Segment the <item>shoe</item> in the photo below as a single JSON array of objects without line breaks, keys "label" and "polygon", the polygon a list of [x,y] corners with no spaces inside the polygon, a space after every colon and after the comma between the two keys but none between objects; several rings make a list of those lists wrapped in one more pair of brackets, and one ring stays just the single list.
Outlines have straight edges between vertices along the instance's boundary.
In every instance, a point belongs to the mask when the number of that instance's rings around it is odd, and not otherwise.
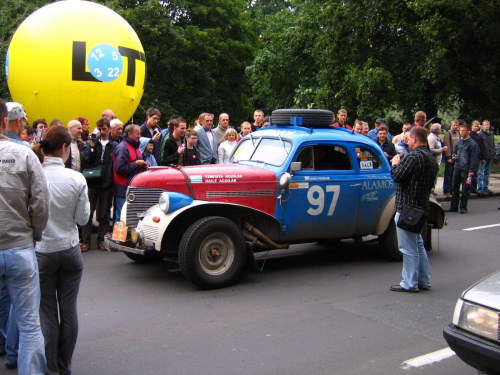
[{"label": "shoe", "polygon": [[406,289],[401,286],[402,285],[396,284],[398,285],[392,285],[390,288],[391,291],[400,292],[405,292],[414,293],[418,292],[418,288],[412,289]]},{"label": "shoe", "polygon": [[490,196],[494,194],[491,190],[487,189],[485,190],[485,194],[489,194]]},{"label": "shoe", "polygon": [[5,365],[6,368],[9,369],[15,369],[19,366],[17,366],[17,362],[13,363],[10,363],[6,362]]},{"label": "shoe", "polygon": [[420,289],[425,290],[430,290],[431,288],[431,284],[419,284],[418,287],[420,291]]},{"label": "shoe", "polygon": [[466,214],[467,213],[467,209],[461,209],[460,212],[460,214]]},{"label": "shoe", "polygon": [[445,212],[458,212],[458,209],[446,209]]},{"label": "shoe", "polygon": [[107,250],[103,241],[99,241],[98,244],[98,249],[103,251],[107,251]]},{"label": "shoe", "polygon": [[87,252],[89,250],[90,246],[89,244],[81,244],[80,246],[81,252]]}]

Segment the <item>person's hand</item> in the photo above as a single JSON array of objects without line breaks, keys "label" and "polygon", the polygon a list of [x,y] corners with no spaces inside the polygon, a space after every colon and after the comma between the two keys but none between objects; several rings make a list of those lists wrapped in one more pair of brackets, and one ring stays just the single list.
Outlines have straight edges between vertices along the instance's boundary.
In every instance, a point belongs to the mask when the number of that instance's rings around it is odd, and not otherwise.
[{"label": "person's hand", "polygon": [[452,156],[452,160],[457,160],[458,158],[458,156]]},{"label": "person's hand", "polygon": [[400,155],[398,154],[394,156],[391,161],[392,165],[398,165],[400,163],[401,159]]},{"label": "person's hand", "polygon": [[183,155],[185,151],[185,147],[179,146],[177,152],[180,154],[178,155]]},{"label": "person's hand", "polygon": [[442,147],[442,152],[446,152],[448,150],[447,146],[443,146],[445,147]]},{"label": "person's hand", "polygon": [[147,162],[143,160],[139,159],[135,161],[137,166],[140,167],[142,167],[147,166]]},{"label": "person's hand", "polygon": [[153,141],[158,141],[160,139],[161,135],[162,134],[158,131],[159,132],[156,132],[152,138]]}]

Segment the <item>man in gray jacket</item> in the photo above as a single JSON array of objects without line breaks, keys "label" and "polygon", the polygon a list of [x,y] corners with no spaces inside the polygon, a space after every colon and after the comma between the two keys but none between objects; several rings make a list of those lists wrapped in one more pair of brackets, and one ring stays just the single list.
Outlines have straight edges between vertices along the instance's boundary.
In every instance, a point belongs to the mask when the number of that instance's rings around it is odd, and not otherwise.
[{"label": "man in gray jacket", "polygon": [[7,124],[7,109],[4,101],[0,99],[0,203],[2,235],[0,237],[0,280],[6,285],[20,333],[20,340],[18,362],[18,375],[34,374],[41,375],[46,372],[46,364],[44,352],[44,341],[41,331],[39,317],[39,302],[40,298],[39,277],[37,263],[33,241],[39,241],[48,219],[48,192],[43,171],[40,163],[33,151],[26,147],[12,142],[5,136]]},{"label": "man in gray jacket", "polygon": [[484,120],[482,124],[482,128],[478,133],[482,151],[479,169],[478,178],[478,186],[477,191],[478,195],[488,194],[492,195],[493,193],[488,187],[491,168],[493,159],[495,156],[495,149],[494,136],[492,132],[490,132],[490,123],[488,120]]}]

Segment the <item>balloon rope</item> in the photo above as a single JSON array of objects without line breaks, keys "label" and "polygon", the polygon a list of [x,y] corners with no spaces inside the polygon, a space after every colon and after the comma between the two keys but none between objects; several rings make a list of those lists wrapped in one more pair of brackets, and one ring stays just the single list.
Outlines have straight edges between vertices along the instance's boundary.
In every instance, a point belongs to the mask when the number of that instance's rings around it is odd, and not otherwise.
[{"label": "balloon rope", "polygon": [[144,112],[144,113],[148,112],[141,106],[140,102],[138,105]]}]

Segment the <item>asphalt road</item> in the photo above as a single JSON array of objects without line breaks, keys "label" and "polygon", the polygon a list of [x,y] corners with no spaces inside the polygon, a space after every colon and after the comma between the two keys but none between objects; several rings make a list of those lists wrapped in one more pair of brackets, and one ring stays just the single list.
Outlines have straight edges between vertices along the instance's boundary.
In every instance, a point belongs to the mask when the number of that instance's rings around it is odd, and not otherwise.
[{"label": "asphalt road", "polygon": [[73,361],[73,373],[77,375],[198,374],[431,374],[469,375],[478,373],[453,355],[433,364],[418,366],[412,359],[447,348],[441,329],[450,322],[456,300],[466,287],[500,267],[500,227],[467,231],[462,229],[500,223],[497,197],[470,201],[468,215],[450,214],[446,228],[434,234],[434,249],[430,254],[433,289],[414,294],[389,292],[390,285],[400,282],[401,263],[388,262],[379,255],[378,244],[343,241],[340,247],[333,249],[315,244],[297,245],[290,250],[271,253],[265,263],[263,272],[247,271],[241,281],[233,287],[212,291],[202,291],[186,281],[176,265],[166,261],[150,265],[139,265],[127,259],[123,253],[110,253],[93,250],[84,254],[85,268],[79,298],[80,333]]}]

